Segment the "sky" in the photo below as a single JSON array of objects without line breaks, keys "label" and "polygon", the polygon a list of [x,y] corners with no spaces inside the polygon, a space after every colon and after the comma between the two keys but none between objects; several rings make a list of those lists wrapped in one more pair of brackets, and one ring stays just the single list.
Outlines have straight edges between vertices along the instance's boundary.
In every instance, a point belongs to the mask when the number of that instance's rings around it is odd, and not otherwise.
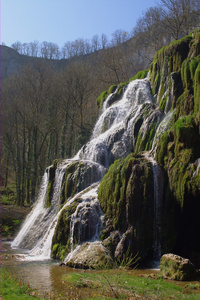
[{"label": "sky", "polygon": [[62,48],[67,41],[74,41],[79,38],[90,40],[96,34],[100,36],[105,33],[110,41],[112,38],[112,33],[119,29],[124,31],[131,32],[137,21],[142,15],[145,10],[158,4],[156,0],[0,0],[1,18],[1,35],[0,42],[10,46],[15,42],[28,43],[35,41],[43,42],[44,41],[55,43]]}]

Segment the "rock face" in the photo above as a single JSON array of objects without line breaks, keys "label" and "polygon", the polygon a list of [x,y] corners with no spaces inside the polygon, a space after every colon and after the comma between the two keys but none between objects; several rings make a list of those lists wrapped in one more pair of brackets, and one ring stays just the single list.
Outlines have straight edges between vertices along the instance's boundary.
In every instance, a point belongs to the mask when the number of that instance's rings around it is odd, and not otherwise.
[{"label": "rock face", "polygon": [[166,254],[162,256],[160,263],[160,268],[162,275],[168,278],[175,280],[193,280],[197,277],[197,273],[195,267],[190,260],[174,254]]}]

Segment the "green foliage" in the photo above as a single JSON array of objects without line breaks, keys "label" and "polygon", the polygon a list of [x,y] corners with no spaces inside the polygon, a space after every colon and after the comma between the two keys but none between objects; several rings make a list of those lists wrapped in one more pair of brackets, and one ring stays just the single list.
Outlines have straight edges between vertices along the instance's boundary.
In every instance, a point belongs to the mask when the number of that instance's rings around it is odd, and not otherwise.
[{"label": "green foliage", "polygon": [[14,191],[12,191],[14,190],[8,187],[1,187],[1,204],[4,205],[2,204],[7,205],[11,205],[15,203],[16,201],[16,195]]},{"label": "green foliage", "polygon": [[2,216],[1,218],[0,227],[1,235],[2,237],[11,238],[15,234],[16,230],[18,230],[22,222],[22,219],[18,219],[10,217],[6,217]]}]

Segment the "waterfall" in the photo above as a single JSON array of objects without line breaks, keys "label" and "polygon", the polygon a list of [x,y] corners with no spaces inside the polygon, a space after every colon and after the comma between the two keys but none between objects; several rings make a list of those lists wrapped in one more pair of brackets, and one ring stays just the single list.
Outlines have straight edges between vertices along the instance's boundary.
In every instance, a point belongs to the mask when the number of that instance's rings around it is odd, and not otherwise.
[{"label": "waterfall", "polygon": [[21,229],[11,245],[14,248],[21,248],[30,250],[34,248],[36,244],[38,244],[44,237],[48,228],[52,222],[59,206],[60,188],[61,190],[62,179],[64,175],[66,167],[68,166],[71,161],[69,160],[65,160],[57,167],[55,176],[54,189],[51,205],[50,207],[46,207],[45,204],[49,175],[49,168],[45,171],[39,193],[38,198],[32,210],[26,218],[23,224]]},{"label": "waterfall", "polygon": [[148,80],[144,79],[145,80],[137,80],[130,82],[122,98],[111,105],[112,106],[107,107],[107,101],[109,101],[109,96],[106,102],[105,107],[94,128],[91,140],[79,151],[77,158],[86,160],[88,159],[98,163],[108,168],[110,164],[114,162],[115,159],[126,157],[133,149],[133,143],[132,138],[134,135],[134,123],[141,110],[143,103],[152,103],[153,99],[152,97],[150,84]]},{"label": "waterfall", "polygon": [[160,260],[161,256],[161,212],[162,206],[163,192],[162,171],[162,170],[158,163],[154,159],[150,153],[151,152],[147,152],[143,154],[151,164],[153,173],[154,191],[154,210],[153,231],[153,260],[155,265],[157,266]]},{"label": "waterfall", "polygon": [[[52,241],[59,218],[63,210],[72,203],[79,202],[70,220],[70,234],[71,252],[66,259],[68,260],[78,248],[80,244],[86,241],[92,242],[96,242],[100,240],[99,232],[102,228],[103,216],[97,196],[98,185],[103,176],[112,162],[119,158],[125,158],[130,152],[134,150],[134,127],[144,105],[153,106],[153,100],[150,83],[148,79],[143,79],[130,82],[122,98],[114,101],[115,93],[109,96],[104,104],[102,112],[94,128],[92,136],[89,142],[81,148],[73,159],[63,161],[58,164],[56,170],[53,190],[53,194],[50,207],[45,207],[45,201],[48,187],[49,167],[44,175],[38,198],[31,212],[27,217],[20,231],[11,246],[30,250],[26,259],[33,260],[38,260],[49,259],[51,256]],[[78,193],[69,198],[62,208],[60,204],[60,195],[63,185],[63,178],[67,169],[76,162],[85,166],[88,171],[84,172],[80,167],[76,173],[79,177],[79,181],[75,183],[78,191]],[[158,179],[160,170],[157,164],[149,155],[148,158],[152,164],[154,179],[155,208],[154,237],[155,260],[160,256],[160,213],[161,193],[159,193]],[[75,244],[74,237],[75,231],[79,241]],[[71,178],[76,178],[74,173]]]},{"label": "waterfall", "polygon": [[45,198],[48,184],[48,171],[44,173],[44,174],[39,192],[37,201],[36,201],[34,206],[33,208],[26,218],[21,229],[16,237],[12,243],[12,247],[19,247],[23,248],[27,243],[31,248],[32,243],[30,240],[34,239],[33,238],[31,234],[29,236],[29,234],[31,230],[34,226],[34,224],[38,223],[40,219],[42,219],[46,212],[44,205]]}]

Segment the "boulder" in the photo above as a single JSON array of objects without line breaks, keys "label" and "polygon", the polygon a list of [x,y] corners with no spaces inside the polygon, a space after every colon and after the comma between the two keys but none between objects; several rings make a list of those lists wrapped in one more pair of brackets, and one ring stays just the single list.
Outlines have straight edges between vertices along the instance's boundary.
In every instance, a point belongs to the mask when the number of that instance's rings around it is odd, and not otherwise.
[{"label": "boulder", "polygon": [[197,276],[197,272],[195,268],[195,267],[190,260],[174,254],[166,254],[161,257],[160,265],[160,269],[163,276],[173,280],[194,280]]},{"label": "boulder", "polygon": [[87,242],[83,244],[78,246],[70,255],[67,259],[66,264],[66,266],[83,269],[103,269],[112,268],[114,265],[110,252],[103,246],[101,242],[97,241],[95,242]]}]

